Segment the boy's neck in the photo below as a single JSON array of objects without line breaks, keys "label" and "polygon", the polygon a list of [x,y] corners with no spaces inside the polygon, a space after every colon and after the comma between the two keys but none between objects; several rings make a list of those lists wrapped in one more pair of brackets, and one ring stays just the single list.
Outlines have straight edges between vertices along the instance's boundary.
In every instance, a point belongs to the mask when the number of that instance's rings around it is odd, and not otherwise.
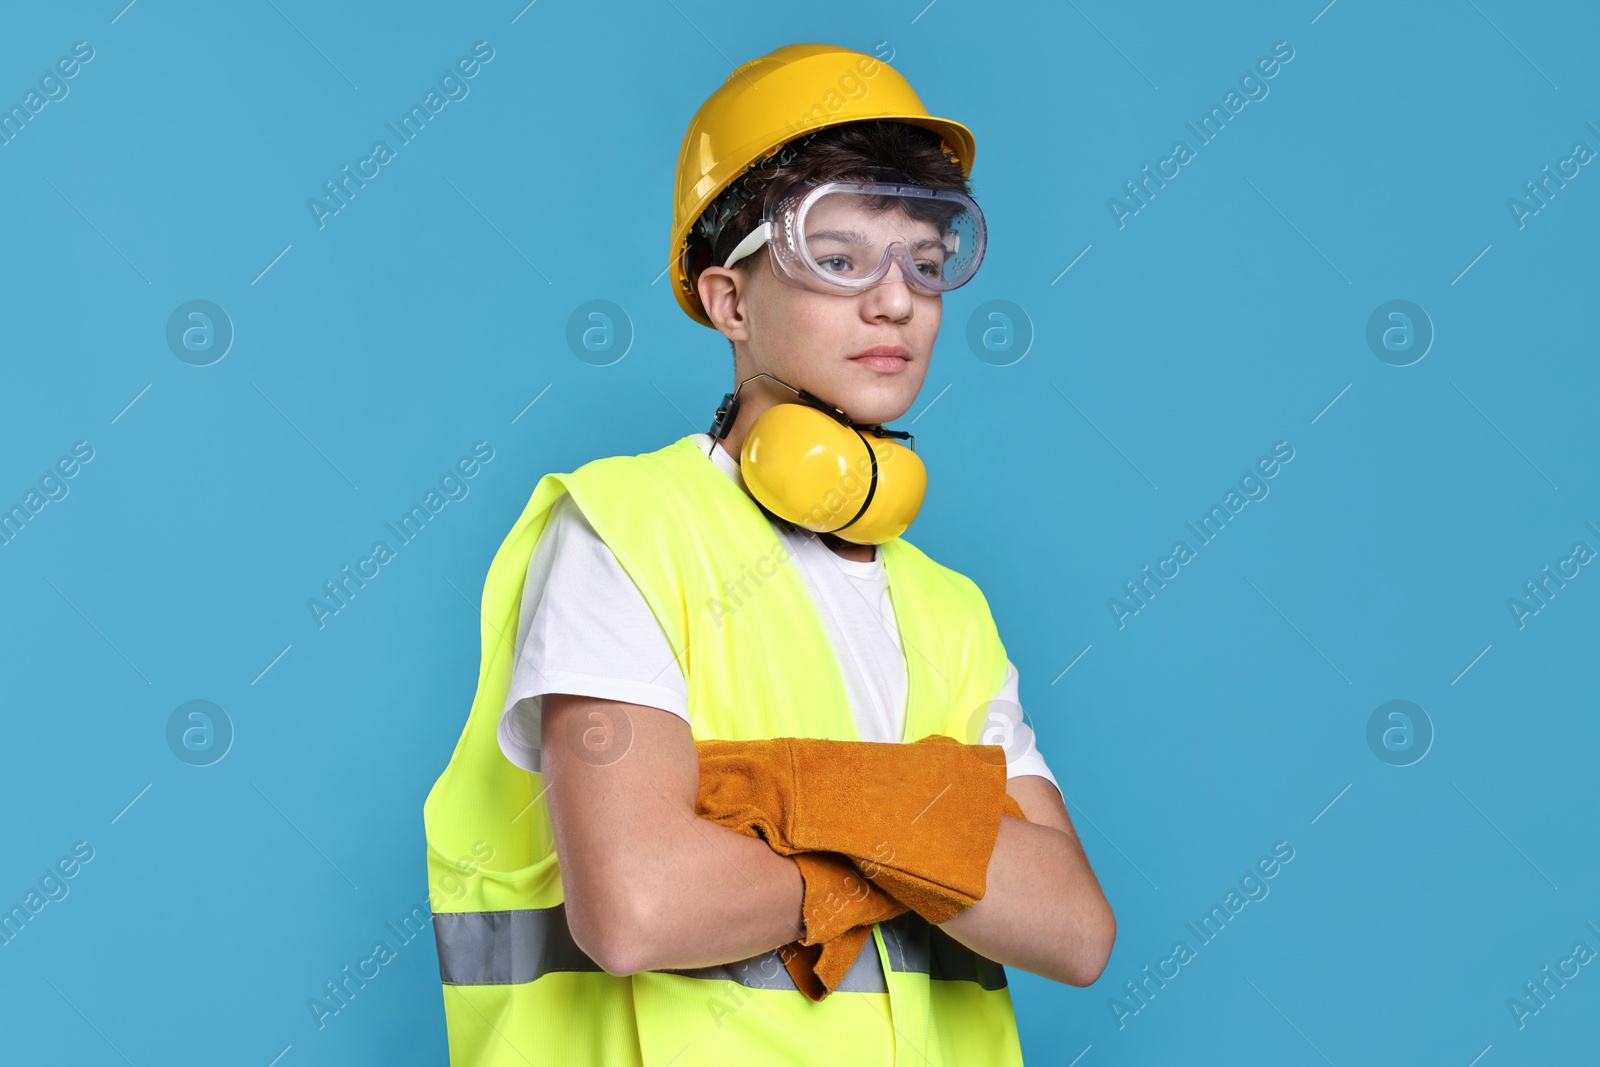
[{"label": "boy's neck", "polygon": [[824,544],[837,554],[844,558],[859,562],[872,562],[876,557],[876,545],[862,545],[848,542],[831,534],[818,534]]}]

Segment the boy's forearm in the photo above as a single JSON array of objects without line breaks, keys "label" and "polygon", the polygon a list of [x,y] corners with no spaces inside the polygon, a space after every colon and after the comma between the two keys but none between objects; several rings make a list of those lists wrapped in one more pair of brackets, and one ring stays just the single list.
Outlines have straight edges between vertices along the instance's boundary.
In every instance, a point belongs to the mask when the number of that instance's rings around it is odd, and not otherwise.
[{"label": "boy's forearm", "polygon": [[[630,855],[633,944],[625,954],[631,971],[709,966],[747,959],[800,938],[804,882],[794,859],[775,853],[765,841],[734,831],[670,802],[658,789],[648,820],[652,825],[633,840]],[[1106,965],[1115,935],[1115,920],[1075,833],[1038,822],[1004,817],[988,865],[984,898],[940,927],[960,943],[993,960],[1072,985],[1091,985]]]},{"label": "boy's forearm", "polygon": [[[652,903],[637,970],[709,966],[749,958],[798,939],[804,884],[794,859],[774,853],[765,842],[698,817],[679,820],[692,839],[660,835],[661,854],[647,889]],[[1076,836],[1045,826],[1005,816],[988,866],[985,897],[939,927],[960,943],[994,961],[1074,986],[1092,985],[1106,964],[1115,930],[1114,920]]]},{"label": "boy's forearm", "polygon": [[1092,985],[1105,966],[1115,934],[1115,921],[1077,838],[1054,828],[1005,816],[989,864],[984,898],[938,927],[965,946],[992,960],[1074,986]]},{"label": "boy's forearm", "polygon": [[674,829],[660,834],[649,866],[641,866],[644,925],[639,970],[709,966],[745,959],[792,942],[803,935],[801,920],[804,885],[796,860],[773,851],[763,839],[747,836],[700,817],[679,813],[673,820]]}]

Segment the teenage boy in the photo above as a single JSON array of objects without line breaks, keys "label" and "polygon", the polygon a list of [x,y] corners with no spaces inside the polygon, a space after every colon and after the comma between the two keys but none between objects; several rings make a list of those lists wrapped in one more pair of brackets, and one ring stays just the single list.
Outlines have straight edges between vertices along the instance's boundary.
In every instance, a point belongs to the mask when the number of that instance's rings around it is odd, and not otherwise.
[{"label": "teenage boy", "polygon": [[[434,893],[435,920],[453,1065],[531,1064],[1021,1064],[1004,964],[1080,987],[1095,981],[1109,956],[1116,923],[1017,703],[1017,679],[978,587],[900,537],[921,503],[920,460],[880,442],[922,389],[940,322],[942,293],[967,282],[983,257],[983,216],[968,192],[973,140],[964,126],[930,116],[902,76],[870,56],[825,45],[790,45],[739,67],[694,116],[679,155],[672,275],[681,308],[731,342],[734,386],[709,433],[690,434],[656,452],[597,460],[568,475],[546,475],[493,562],[483,596],[483,657],[477,699],[454,756],[425,805]],[[879,924],[840,988],[821,1001],[801,995],[779,955],[806,931],[807,885],[795,858],[697,815],[697,741],[796,737],[906,743],[934,734],[1006,749],[1006,789],[1027,819],[1000,818],[981,900],[936,926],[911,913]],[[771,457],[796,452],[796,422],[761,417],[798,401],[808,416],[820,412],[867,457],[860,473],[797,507]],[[833,814],[871,824],[871,811]]]}]

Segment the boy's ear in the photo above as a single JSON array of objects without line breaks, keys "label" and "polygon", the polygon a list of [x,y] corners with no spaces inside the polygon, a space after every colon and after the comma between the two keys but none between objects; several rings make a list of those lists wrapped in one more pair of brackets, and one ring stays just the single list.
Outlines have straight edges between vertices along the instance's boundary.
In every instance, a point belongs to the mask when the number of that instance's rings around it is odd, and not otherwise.
[{"label": "boy's ear", "polygon": [[708,267],[699,274],[696,284],[702,306],[715,327],[731,341],[749,340],[748,318],[744,310],[744,301],[747,294],[747,283],[742,273],[734,268]]}]

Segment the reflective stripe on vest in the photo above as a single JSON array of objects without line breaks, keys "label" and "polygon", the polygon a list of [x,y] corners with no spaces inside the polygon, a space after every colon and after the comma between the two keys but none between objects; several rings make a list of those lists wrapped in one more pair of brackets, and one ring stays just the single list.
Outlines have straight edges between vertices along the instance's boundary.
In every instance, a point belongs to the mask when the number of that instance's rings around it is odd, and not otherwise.
[{"label": "reflective stripe on vest", "polygon": [[[555,971],[603,971],[572,939],[563,904],[549,908],[436,914],[434,923],[442,983],[449,985],[497,985],[529,983]],[[971,951],[912,911],[881,924],[894,971],[926,973],[931,980],[972,981],[989,991],[1007,985],[1004,968]],[[708,980],[729,980],[750,988],[797,990],[778,950],[774,950],[727,964],[688,969],[665,969],[667,973]],[[836,991],[887,993],[888,986],[877,953],[869,941]]]}]

